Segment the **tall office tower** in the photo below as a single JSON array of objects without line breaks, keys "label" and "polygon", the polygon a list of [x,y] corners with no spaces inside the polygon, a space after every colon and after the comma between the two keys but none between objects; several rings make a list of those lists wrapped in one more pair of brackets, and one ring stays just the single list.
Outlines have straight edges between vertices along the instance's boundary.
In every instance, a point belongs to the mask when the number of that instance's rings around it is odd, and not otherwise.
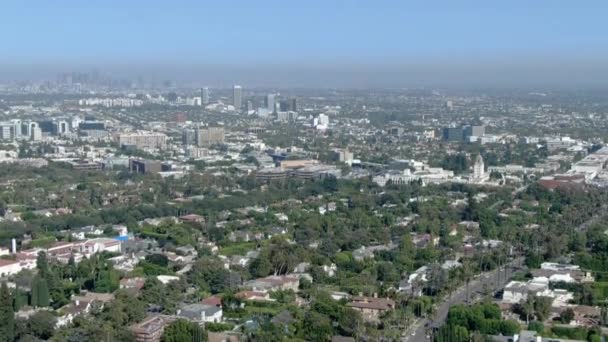
[{"label": "tall office tower", "polygon": [[23,123],[22,121],[21,133],[22,131],[22,136],[27,139],[31,139],[31,134],[32,122],[30,121],[24,121]]},{"label": "tall office tower", "polygon": [[127,146],[135,146],[136,148],[143,149],[147,148],[152,149],[158,148],[159,149],[166,149],[167,136],[163,133],[147,132],[139,132],[137,133],[126,133],[118,135],[117,139],[120,147]]},{"label": "tall office tower", "polygon": [[10,123],[6,122],[8,123],[0,123],[0,139],[3,140],[12,140],[14,136],[13,132],[14,126]]},{"label": "tall office tower", "polygon": [[447,101],[446,102],[446,108],[451,111],[452,110],[454,109],[453,105],[453,101],[449,100]]},{"label": "tall office tower", "polygon": [[205,87],[201,89],[201,96],[202,104],[203,106],[209,104],[209,88],[207,87]]},{"label": "tall office tower", "polygon": [[193,129],[186,129],[183,131],[182,140],[183,144],[186,145],[193,145],[197,142],[196,141],[197,130]]},{"label": "tall office tower", "polygon": [[281,100],[279,103],[279,111],[282,112],[286,112],[290,110],[290,102],[289,102],[286,100]]},{"label": "tall office tower", "polygon": [[234,85],[233,90],[233,104],[234,106],[236,111],[240,111],[240,110],[242,106],[242,87],[238,85]]},{"label": "tall office tower", "polygon": [[69,133],[70,131],[68,122],[64,120],[60,120],[62,121],[56,121],[55,124],[55,134],[59,135],[63,135]]},{"label": "tall office tower", "polygon": [[204,128],[199,128],[196,132],[196,141],[198,146],[208,146],[216,144],[220,144],[224,143],[224,137],[225,139],[224,131],[224,127],[206,127]]},{"label": "tall office tower", "polygon": [[291,109],[289,110],[296,112],[298,111],[298,104],[297,97],[296,99],[295,97],[291,99]]},{"label": "tall office tower", "polygon": [[70,120],[70,125],[72,130],[78,130],[79,126],[79,125],[83,120],[81,117],[77,116],[73,116]]},{"label": "tall office tower", "polygon": [[248,100],[245,105],[245,113],[248,114],[249,114],[249,112],[253,110],[253,105],[252,101],[250,101]]},{"label": "tall office tower", "polygon": [[266,107],[270,113],[274,113],[275,111],[275,94],[268,94],[266,98]]},{"label": "tall office tower", "polygon": [[476,180],[481,180],[485,178],[485,168],[483,159],[481,155],[478,155],[475,162],[473,169],[473,178]]},{"label": "tall office tower", "polygon": [[461,142],[463,141],[465,137],[464,135],[464,131],[463,127],[446,127],[444,128],[443,129],[443,140],[447,141],[456,142]]},{"label": "tall office tower", "polygon": [[11,122],[13,126],[13,134],[15,139],[20,139],[22,135],[22,121],[19,119],[12,119]]},{"label": "tall office tower", "polygon": [[34,141],[41,141],[42,139],[42,132],[41,128],[36,125],[31,127],[31,140]]}]

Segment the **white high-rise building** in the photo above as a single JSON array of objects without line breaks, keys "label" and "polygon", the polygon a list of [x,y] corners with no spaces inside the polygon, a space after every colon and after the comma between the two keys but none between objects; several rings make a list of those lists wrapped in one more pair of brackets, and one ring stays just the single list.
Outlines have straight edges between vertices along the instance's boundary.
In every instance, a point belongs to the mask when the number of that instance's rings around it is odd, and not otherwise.
[{"label": "white high-rise building", "polygon": [[14,135],[13,134],[13,128],[14,126],[10,123],[0,123],[0,139],[5,140],[12,140]]},{"label": "white high-rise building", "polygon": [[19,119],[13,119],[11,121],[14,127],[13,126],[14,138],[16,139],[20,139],[22,134],[22,121]]},{"label": "white high-rise building", "polygon": [[36,124],[34,127],[32,124],[31,131],[31,140],[34,141],[41,141],[42,139],[42,132],[40,127]]},{"label": "white high-rise building", "polygon": [[70,131],[70,125],[66,120],[62,120],[55,123],[57,127],[57,134],[60,135],[68,134]]},{"label": "white high-rise building", "polygon": [[201,94],[202,104],[203,106],[209,104],[209,88],[207,87],[205,87],[201,89]]},{"label": "white high-rise building", "polygon": [[140,149],[166,149],[167,136],[163,133],[149,132],[137,132],[135,133],[127,133],[121,134],[117,137],[119,146],[134,146]]},{"label": "white high-rise building", "polygon": [[275,111],[275,94],[268,94],[266,100],[266,106],[268,110],[270,113],[274,113]]},{"label": "white high-rise building", "polygon": [[478,155],[476,159],[475,163],[473,167],[473,178],[476,180],[481,180],[485,179],[485,165],[483,159],[481,155]]},{"label": "white high-rise building", "polygon": [[326,130],[329,126],[329,117],[325,114],[319,114],[319,116],[313,119],[313,125],[316,129],[321,130]]},{"label": "white high-rise building", "polygon": [[234,85],[233,90],[233,104],[235,108],[236,111],[240,111],[242,106],[242,87],[239,85]]},{"label": "white high-rise building", "polygon": [[73,116],[70,120],[71,130],[77,131],[79,128],[80,123],[84,121],[81,117],[77,116]]},{"label": "white high-rise building", "polygon": [[22,134],[25,139],[31,139],[32,133],[32,129],[36,124],[30,121],[24,121],[22,124]]}]

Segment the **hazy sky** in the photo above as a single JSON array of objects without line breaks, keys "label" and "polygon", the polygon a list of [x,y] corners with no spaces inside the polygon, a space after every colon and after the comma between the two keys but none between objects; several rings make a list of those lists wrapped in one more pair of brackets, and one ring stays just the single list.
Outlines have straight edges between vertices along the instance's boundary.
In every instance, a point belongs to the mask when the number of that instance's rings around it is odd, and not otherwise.
[{"label": "hazy sky", "polygon": [[470,73],[490,76],[494,74],[519,72],[524,76],[541,67],[544,76],[594,78],[608,73],[608,27],[606,20],[608,1],[512,0],[505,1],[449,0],[440,1],[376,0],[361,1],[351,0],[220,0],[216,1],[194,0],[2,0],[0,26],[0,75],[11,76],[25,71],[95,67],[129,71],[133,65],[139,65],[142,71],[154,69],[159,72],[187,74],[190,69],[204,73],[208,70],[267,70],[279,65],[284,74],[292,70],[309,70],[345,73],[403,72],[415,73],[420,78],[448,78],[442,74],[463,77]]}]

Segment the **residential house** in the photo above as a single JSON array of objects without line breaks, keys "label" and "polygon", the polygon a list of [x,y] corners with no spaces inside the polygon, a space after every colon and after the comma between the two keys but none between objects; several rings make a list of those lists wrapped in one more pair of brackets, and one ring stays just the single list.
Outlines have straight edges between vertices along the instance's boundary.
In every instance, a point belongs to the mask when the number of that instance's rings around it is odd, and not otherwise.
[{"label": "residential house", "polygon": [[536,331],[523,330],[513,336],[502,336],[504,335],[496,336],[490,336],[491,340],[498,342],[580,342],[584,342],[584,340],[578,340],[564,339],[552,337],[543,337],[539,335]]},{"label": "residential house", "polygon": [[235,296],[240,299],[246,301],[263,301],[261,302],[268,301],[275,301],[274,299],[270,298],[269,292],[267,291],[241,291],[237,293],[236,292]]},{"label": "residential house", "polygon": [[422,296],[423,285],[428,281],[427,276],[429,270],[429,266],[423,266],[418,269],[400,281],[398,291],[403,292],[410,293],[415,296]]},{"label": "residential house", "polygon": [[129,272],[133,271],[134,269],[141,260],[133,254],[129,255],[124,254],[115,257],[109,258],[108,261],[112,264],[113,268],[120,271]]},{"label": "residential house", "polygon": [[232,255],[234,256],[230,257],[229,265],[232,266],[237,266],[244,267],[248,265],[250,261],[250,259],[244,256],[236,255]]},{"label": "residential house", "polygon": [[335,291],[330,291],[329,294],[333,300],[340,301],[338,300],[346,299],[350,299],[351,295],[345,292]]},{"label": "residential house", "polygon": [[119,236],[127,236],[128,234],[128,230],[127,226],[123,225],[113,225],[112,228],[112,230],[116,232],[118,235]]},{"label": "residential house", "polygon": [[420,234],[412,233],[412,242],[416,247],[420,248],[424,248],[431,245],[436,246],[438,245],[439,241],[439,237],[435,238],[430,234],[426,233],[424,234]]},{"label": "residential house", "polygon": [[177,254],[173,252],[163,252],[162,254],[166,256],[169,262],[173,264],[186,264],[191,263],[195,260],[193,255],[183,255]]},{"label": "residential house", "polygon": [[56,327],[57,328],[67,325],[71,323],[75,317],[86,314],[90,311],[91,307],[91,302],[77,300],[66,305],[58,310],[59,315],[57,316]]},{"label": "residential house", "polygon": [[338,269],[336,265],[333,263],[330,265],[323,265],[322,268],[326,275],[330,277],[334,277]]},{"label": "residential house", "polygon": [[337,206],[335,202],[329,202],[326,207],[328,212],[333,212],[337,210]]},{"label": "residential house", "polygon": [[347,303],[347,306],[355,310],[360,312],[365,320],[375,322],[379,321],[380,316],[385,313],[394,310],[395,306],[395,302],[393,300],[386,298],[368,297],[360,296],[356,296],[351,299],[351,302]]},{"label": "residential house", "polygon": [[155,250],[158,246],[158,242],[153,239],[146,239],[137,238],[124,241],[122,243],[121,249],[126,253],[136,253],[142,251],[146,251]]},{"label": "residential house", "polygon": [[241,337],[239,333],[237,332],[232,331],[228,332],[210,332],[210,331],[206,334],[208,335],[207,340],[209,342],[239,342],[241,341]]},{"label": "residential house", "polygon": [[222,299],[220,296],[216,295],[212,295],[204,299],[199,303],[203,305],[213,306],[222,307]]},{"label": "residential house", "polygon": [[130,327],[129,330],[133,333],[135,342],[160,342],[165,327],[169,325],[175,318],[170,316],[160,315],[156,315],[148,317],[141,322]]},{"label": "residential house", "polygon": [[298,291],[299,287],[300,279],[301,275],[284,275],[282,276],[269,276],[264,278],[260,278],[248,281],[243,284],[243,287],[252,289],[255,291],[266,291],[289,290]]},{"label": "residential house", "polygon": [[177,310],[177,316],[191,320],[200,323],[218,323],[222,321],[223,316],[223,312],[222,308],[215,305],[208,305],[200,304],[196,303],[183,306]]},{"label": "residential house", "polygon": [[175,249],[178,254],[186,256],[191,256],[195,257],[199,255],[198,254],[197,249],[192,246],[180,246]]},{"label": "residential house", "polygon": [[562,307],[568,305],[569,302],[574,299],[573,293],[562,289],[551,289],[549,285],[549,279],[545,277],[536,277],[526,282],[514,281],[509,282],[504,289],[502,299],[503,303],[515,304],[526,300],[529,295],[552,298],[552,307]]},{"label": "residential house", "polygon": [[325,215],[325,214],[327,211],[326,207],[324,206],[319,206],[318,209],[319,214],[321,215]]},{"label": "residential house", "polygon": [[310,268],[311,267],[310,263],[306,262],[302,262],[295,266],[293,273],[303,273],[307,272]]},{"label": "residential house", "polygon": [[369,246],[370,247],[363,246],[356,250],[352,253],[354,260],[361,261],[367,258],[374,258],[375,252],[384,251],[388,251],[393,249],[397,247],[397,245],[391,242],[391,243],[385,245],[381,245]]},{"label": "residential house", "polygon": [[46,252],[49,257],[53,257],[57,255],[67,254],[71,254],[71,253],[75,246],[75,244],[71,242],[59,241],[55,242],[51,245],[51,246],[47,248]]},{"label": "residential house", "polygon": [[14,260],[0,259],[0,277],[4,277],[14,275],[18,273],[23,269],[19,261]]},{"label": "residential house", "polygon": [[101,227],[90,225],[91,226],[87,226],[77,229],[73,230],[71,233],[72,237],[73,237],[79,240],[83,240],[92,235],[95,236],[99,236],[103,235],[104,231]]},{"label": "residential house", "polygon": [[288,231],[287,228],[283,227],[279,227],[275,226],[275,227],[270,228],[268,232],[267,231],[267,235],[269,239],[273,237],[274,236],[278,236],[287,234]]},{"label": "residential house", "polygon": [[108,238],[97,238],[95,239],[91,239],[74,246],[77,251],[88,257],[95,254],[103,252],[112,252],[121,253],[121,242],[117,240]]},{"label": "residential house", "polygon": [[455,268],[462,267],[462,265],[459,261],[455,260],[446,260],[441,266],[442,269],[446,270],[450,270]]},{"label": "residential house", "polygon": [[174,224],[179,222],[179,221],[176,217],[172,216],[167,216],[169,217],[153,218],[148,218],[141,221],[137,223],[141,226],[144,225],[158,226],[162,224],[168,223],[172,223]]},{"label": "residential house", "polygon": [[279,220],[281,222],[288,222],[288,220],[289,220],[287,215],[283,213],[276,213],[274,214],[278,221]]},{"label": "residential house", "polygon": [[57,318],[56,327],[64,326],[71,323],[75,317],[89,313],[92,307],[95,306],[101,309],[108,303],[114,300],[114,294],[98,293],[88,292],[80,296],[73,296],[70,303],[59,309],[60,314]]},{"label": "residential house", "polygon": [[204,223],[205,221],[204,217],[201,216],[196,214],[190,214],[182,216],[179,218],[182,222],[193,223]]},{"label": "residential house", "polygon": [[159,281],[165,285],[170,283],[174,281],[178,281],[180,278],[176,276],[164,275],[158,275],[157,278]]},{"label": "residential house", "polygon": [[251,241],[253,237],[249,231],[233,231],[228,235],[228,239],[233,242],[241,241],[246,242],[247,242]]},{"label": "residential house", "polygon": [[462,221],[458,223],[458,225],[463,227],[468,230],[478,230],[479,228],[479,222],[473,221]]},{"label": "residential house", "polygon": [[135,277],[131,278],[124,278],[120,280],[119,288],[131,291],[137,293],[144,287],[145,283],[145,278],[143,277]]}]

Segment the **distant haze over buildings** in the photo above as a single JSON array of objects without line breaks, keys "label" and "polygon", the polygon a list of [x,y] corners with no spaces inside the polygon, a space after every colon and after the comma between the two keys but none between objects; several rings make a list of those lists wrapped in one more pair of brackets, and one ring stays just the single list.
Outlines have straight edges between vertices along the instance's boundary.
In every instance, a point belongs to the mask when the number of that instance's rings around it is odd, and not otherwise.
[{"label": "distant haze over buildings", "polygon": [[286,3],[278,0],[195,1],[191,0],[148,2],[144,7],[138,2],[110,0],[60,1],[31,0],[26,7],[19,1],[8,0],[3,4],[0,31],[4,32],[0,60],[0,81],[51,78],[59,72],[86,71],[95,68],[116,78],[169,79],[181,83],[230,87],[236,83],[244,86],[317,87],[401,87],[435,85],[460,86],[582,85],[601,86],[608,83],[608,30],[604,17],[608,9],[607,1],[591,0],[583,3],[551,0],[490,2],[481,0],[447,1],[414,0],[410,1],[335,1],[313,0]]},{"label": "distant haze over buildings", "polygon": [[552,61],[547,59],[543,61],[516,62],[512,61],[502,63],[493,61],[474,63],[420,63],[373,65],[369,64],[349,65],[193,65],[148,65],[144,63],[129,65],[30,65],[6,64],[0,65],[0,82],[27,80],[31,81],[53,79],[61,72],[100,70],[103,74],[113,78],[134,80],[143,79],[149,82],[176,81],[181,86],[193,86],[210,85],[227,88],[236,83],[245,84],[249,87],[335,87],[342,88],[401,87],[436,86],[461,87],[479,86],[500,87],[553,86],[562,87],[575,87],[584,86],[599,87],[608,86],[608,66],[599,61]]}]

